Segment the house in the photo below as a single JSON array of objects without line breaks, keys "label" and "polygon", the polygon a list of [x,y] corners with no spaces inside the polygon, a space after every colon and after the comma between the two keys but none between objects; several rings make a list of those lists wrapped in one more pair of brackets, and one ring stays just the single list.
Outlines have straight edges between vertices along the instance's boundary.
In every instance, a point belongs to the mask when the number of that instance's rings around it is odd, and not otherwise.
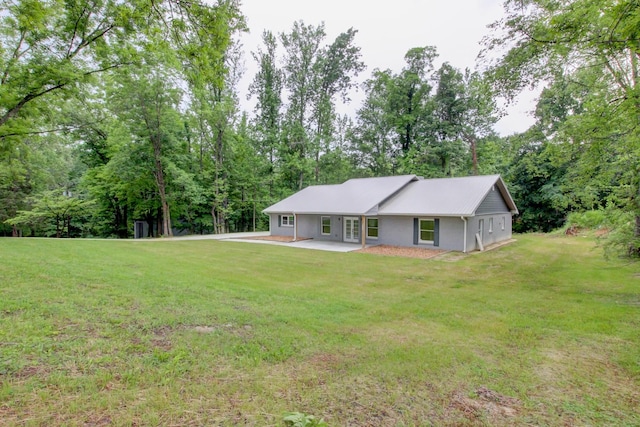
[{"label": "house", "polygon": [[263,211],[270,216],[270,235],[312,238],[314,239],[375,245],[382,244],[411,247],[419,247],[467,252],[483,248],[488,245],[510,239],[512,235],[512,215],[519,212],[502,178],[498,175],[476,176],[453,178],[423,179],[414,175],[352,179],[341,184],[310,186],[271,206]]}]

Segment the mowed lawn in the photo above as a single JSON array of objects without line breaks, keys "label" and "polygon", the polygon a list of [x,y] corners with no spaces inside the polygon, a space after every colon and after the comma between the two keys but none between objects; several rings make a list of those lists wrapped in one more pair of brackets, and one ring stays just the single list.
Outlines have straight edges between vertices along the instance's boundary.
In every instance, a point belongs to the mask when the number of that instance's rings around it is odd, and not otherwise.
[{"label": "mowed lawn", "polygon": [[117,241],[0,238],[0,425],[130,426],[155,425],[232,425],[283,426],[283,412],[297,411],[323,418],[330,426],[523,425],[640,425],[640,265],[622,260],[606,260],[591,238],[523,235],[515,243],[493,251],[471,255],[448,254],[437,259],[422,260],[353,253],[331,253],[257,244],[210,241]]}]

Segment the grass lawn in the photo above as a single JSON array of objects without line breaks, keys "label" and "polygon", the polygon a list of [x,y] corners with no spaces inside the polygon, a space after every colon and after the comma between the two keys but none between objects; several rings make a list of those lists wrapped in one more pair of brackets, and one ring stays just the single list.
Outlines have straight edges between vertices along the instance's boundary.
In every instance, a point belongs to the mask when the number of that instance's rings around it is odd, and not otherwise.
[{"label": "grass lawn", "polygon": [[257,244],[209,241],[110,241],[0,238],[0,425],[74,425],[78,426],[137,425],[234,425],[283,426],[283,412],[297,411],[323,418],[331,426],[505,425],[640,425],[640,264],[605,259],[591,238],[523,235],[515,243],[487,253],[422,260],[353,253],[331,253]]}]

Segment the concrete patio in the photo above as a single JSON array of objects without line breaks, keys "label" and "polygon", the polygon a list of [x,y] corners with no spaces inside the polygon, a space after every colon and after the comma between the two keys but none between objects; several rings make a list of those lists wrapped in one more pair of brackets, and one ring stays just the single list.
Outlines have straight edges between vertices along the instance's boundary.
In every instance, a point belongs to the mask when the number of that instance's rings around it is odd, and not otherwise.
[{"label": "concrete patio", "polygon": [[337,252],[349,252],[358,250],[362,248],[361,244],[327,241],[322,241],[310,239],[302,240],[294,242],[285,242],[251,238],[260,238],[270,236],[269,232],[243,232],[241,233],[213,234],[181,236],[159,239],[138,239],[142,242],[156,241],[173,241],[196,240],[217,240],[234,242],[275,245],[306,249],[319,250]]}]

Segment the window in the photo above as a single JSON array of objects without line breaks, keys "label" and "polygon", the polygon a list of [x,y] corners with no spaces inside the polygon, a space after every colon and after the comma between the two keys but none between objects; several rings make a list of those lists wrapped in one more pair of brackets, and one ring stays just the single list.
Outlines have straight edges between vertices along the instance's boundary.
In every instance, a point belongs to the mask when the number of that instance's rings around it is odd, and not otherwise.
[{"label": "window", "polygon": [[331,233],[331,218],[328,216],[322,216],[321,219],[321,231],[322,235],[330,235]]},{"label": "window", "polygon": [[367,238],[376,239],[378,238],[378,218],[367,218],[367,232],[366,236]]},{"label": "window", "polygon": [[281,215],[281,226],[284,227],[293,227],[294,223],[294,216],[292,215]]},{"label": "window", "polygon": [[502,219],[501,226],[501,230],[504,231],[505,229],[506,217],[503,216]]},{"label": "window", "polygon": [[489,218],[489,233],[493,233],[493,218]]},{"label": "window", "polygon": [[435,219],[419,219],[419,241],[422,243],[433,243],[435,234]]}]

